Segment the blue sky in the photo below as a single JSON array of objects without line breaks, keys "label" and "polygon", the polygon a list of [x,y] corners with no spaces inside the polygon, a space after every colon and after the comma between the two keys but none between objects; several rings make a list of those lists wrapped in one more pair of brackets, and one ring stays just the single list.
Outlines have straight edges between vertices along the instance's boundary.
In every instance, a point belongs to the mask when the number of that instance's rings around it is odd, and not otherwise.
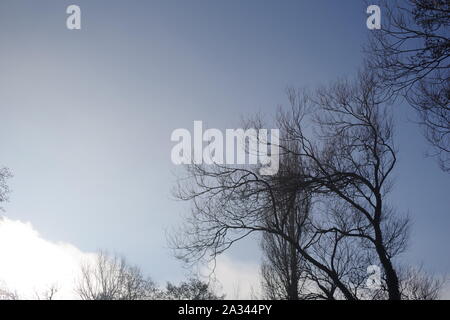
[{"label": "blue sky", "polygon": [[[10,182],[13,192],[4,214],[12,219],[30,222],[47,240],[69,242],[85,252],[103,248],[124,254],[158,281],[182,279],[185,271],[167,247],[165,232],[180,223],[187,206],[172,199],[171,193],[175,180],[170,159],[170,133],[177,128],[192,128],[194,120],[203,120],[209,127],[234,128],[239,126],[241,117],[258,112],[273,116],[278,104],[287,105],[286,87],[313,87],[341,77],[354,75],[363,58],[361,50],[369,31],[366,27],[366,6],[359,0],[277,1],[236,0],[138,1],[95,0],[49,1],[3,0],[0,4],[0,164],[11,168],[15,176]],[[399,104],[394,107],[397,126],[397,144],[400,151],[392,202],[400,212],[409,213],[414,221],[410,249],[405,258],[436,272],[449,273],[450,257],[448,253],[450,218],[449,176],[440,171],[434,160],[424,156],[427,146],[417,125],[412,122],[414,114],[408,106]],[[257,262],[259,258],[255,243],[248,241],[233,249],[231,255],[239,261]],[[66,27],[66,7],[71,4],[80,5],[82,12],[82,31],[69,31]]]}]

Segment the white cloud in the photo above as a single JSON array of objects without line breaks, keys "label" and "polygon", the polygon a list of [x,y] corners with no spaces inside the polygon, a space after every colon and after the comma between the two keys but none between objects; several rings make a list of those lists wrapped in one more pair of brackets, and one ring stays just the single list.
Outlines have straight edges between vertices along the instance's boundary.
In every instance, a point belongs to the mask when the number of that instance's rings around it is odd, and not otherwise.
[{"label": "white cloud", "polygon": [[[29,299],[37,299],[36,293],[42,296],[51,286],[55,286],[59,289],[54,299],[78,299],[74,290],[80,274],[80,264],[95,260],[96,254],[83,252],[71,244],[58,242],[52,242],[45,239],[34,229],[31,223],[0,217],[0,289],[6,289],[17,292],[20,298]],[[238,261],[225,255],[218,257],[214,274],[217,290],[227,295],[226,299],[248,299],[253,298],[260,293],[259,265],[255,263]],[[211,275],[211,264],[209,269],[205,267],[201,269],[201,275]]]},{"label": "white cloud", "polygon": [[2,286],[6,286],[10,290],[16,291],[21,298],[32,299],[36,299],[36,293],[42,294],[52,286],[56,286],[59,290],[55,296],[56,299],[72,299],[76,298],[74,290],[80,271],[80,264],[85,261],[93,259],[96,255],[92,253],[84,253],[72,245],[65,243],[56,243],[43,239],[30,223],[26,223],[19,221],[0,217],[0,279]]},{"label": "white cloud", "polygon": [[[260,279],[260,268],[258,263],[254,262],[244,262],[236,260],[224,254],[217,258],[214,270],[213,279],[217,281],[218,286],[218,290],[226,294],[226,299],[248,299],[259,298],[261,290]],[[210,274],[213,269],[214,264],[212,263],[207,267],[203,267],[200,273],[204,276]]]}]

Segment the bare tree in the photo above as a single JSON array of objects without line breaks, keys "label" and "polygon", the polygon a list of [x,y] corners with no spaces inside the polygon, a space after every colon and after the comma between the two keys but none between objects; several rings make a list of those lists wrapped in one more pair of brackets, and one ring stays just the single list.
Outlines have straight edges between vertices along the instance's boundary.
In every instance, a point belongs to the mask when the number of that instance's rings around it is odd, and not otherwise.
[{"label": "bare tree", "polygon": [[386,277],[386,284],[390,299],[400,299],[399,282],[392,259],[405,249],[407,234],[408,220],[398,216],[386,202],[386,198],[392,186],[390,175],[396,164],[396,154],[393,138],[393,122],[388,110],[383,102],[384,93],[374,75],[366,70],[359,74],[357,82],[352,84],[346,81],[338,82],[328,88],[324,88],[319,90],[314,102],[317,112],[313,115],[320,141],[316,143],[306,135],[296,107],[289,116],[282,117],[282,126],[290,135],[290,140],[298,141],[302,147],[300,154],[311,162],[312,173],[305,177],[305,187],[311,188],[327,201],[335,201],[333,207],[339,210],[328,210],[324,221],[329,227],[319,227],[321,232],[335,234],[336,239],[357,238],[361,243],[360,247],[366,247],[374,250]]},{"label": "bare tree", "polygon": [[0,300],[19,300],[19,294],[15,291],[11,290],[7,287],[3,281],[0,281]]},{"label": "bare tree", "polygon": [[401,270],[400,274],[401,282],[401,288],[402,298],[405,300],[435,300],[439,299],[444,280],[436,277],[425,272],[420,268],[408,268]]},{"label": "bare tree", "polygon": [[[6,168],[4,167],[0,167],[0,203],[8,200],[8,196],[9,190],[8,186],[6,183],[7,179],[11,177],[12,176],[10,171]],[[1,210],[1,206],[0,208]]]},{"label": "bare tree", "polygon": [[[0,171],[0,203],[4,202],[8,200],[8,196],[9,190],[8,186],[6,183],[7,179],[11,177],[11,173],[10,172],[7,168],[1,166]],[[18,300],[19,298],[17,292],[13,291],[10,290],[5,287],[1,281],[0,284],[2,284],[2,287],[0,287],[0,300]],[[0,205],[0,212],[3,209]],[[2,219],[0,215],[0,223]]]},{"label": "bare tree", "polygon": [[56,295],[57,294],[59,290],[59,286],[55,283],[50,285],[46,289],[40,292],[36,291],[35,294],[36,299],[39,300],[54,300]]},{"label": "bare tree", "polygon": [[368,52],[370,56],[369,62],[372,67],[377,70],[384,83],[394,95],[399,94],[403,95],[407,100],[418,112],[420,123],[423,125],[425,136],[434,149],[432,155],[436,155],[443,171],[450,171],[450,84],[449,80],[450,46],[449,30],[450,24],[450,0],[403,0],[384,2],[383,19],[383,25],[381,30],[371,32],[371,39]]},{"label": "bare tree", "polygon": [[0,300],[19,300],[19,297],[17,293],[16,292],[12,292],[4,289],[0,289]]},{"label": "bare tree", "polygon": [[[306,285],[305,276],[307,268],[301,256],[298,252],[295,246],[284,238],[276,234],[266,232],[263,234],[261,246],[264,254],[264,260],[261,268],[262,282],[262,286],[265,296],[270,299],[277,299],[296,300],[305,298],[302,294],[304,291],[302,287]],[[286,189],[279,192],[276,196],[278,200],[278,210],[283,221],[281,224],[286,234],[291,238],[300,242],[300,238],[305,231],[306,234],[305,222],[309,217],[311,206],[311,198],[306,192],[302,192],[296,189]],[[284,179],[287,183],[292,176],[298,175],[303,169],[299,157],[291,154],[289,155],[284,155],[278,172],[275,178],[282,184]],[[269,226],[275,222],[268,221]]]},{"label": "bare tree", "polygon": [[196,278],[192,278],[187,281],[179,284],[180,285],[175,285],[169,282],[167,284],[165,290],[162,291],[159,298],[166,300],[220,300],[224,299],[224,296],[217,295],[211,287],[209,283],[200,280]]},{"label": "bare tree", "polygon": [[264,261],[261,267],[262,285],[265,297],[271,300],[299,300],[301,291],[299,287],[301,285],[300,281],[303,270],[302,261],[301,257],[293,246],[282,238],[269,233],[264,233],[262,246],[265,254]]},{"label": "bare tree", "polygon": [[[190,261],[209,257],[213,258],[226,250],[237,241],[255,232],[269,233],[285,239],[296,249],[309,268],[309,278],[320,291],[311,290],[311,294],[327,299],[342,298],[352,300],[362,298],[363,277],[368,263],[381,264],[389,299],[401,299],[399,278],[392,260],[406,248],[408,220],[398,215],[387,203],[386,198],[392,186],[390,176],[396,164],[396,153],[393,141],[393,123],[387,107],[383,102],[383,92],[374,76],[368,72],[361,72],[355,82],[341,81],[320,90],[312,97],[301,95],[291,89],[289,93],[291,110],[286,112],[280,111],[277,122],[283,133],[280,142],[281,154],[295,156],[306,169],[279,179],[275,176],[261,176],[257,166],[199,165],[188,166],[188,178],[181,180],[177,194],[180,199],[191,201],[193,210],[180,234],[173,239],[181,258]],[[286,211],[280,210],[286,190],[310,193],[314,200],[313,215],[302,223],[307,232],[299,239],[286,232]]]},{"label": "bare tree", "polygon": [[116,256],[111,256],[105,252],[101,252],[97,255],[94,263],[86,263],[81,266],[81,278],[76,289],[76,291],[82,300],[139,300],[152,299],[156,293],[157,290],[154,283],[149,279],[145,278],[137,267],[128,265],[124,258]]}]

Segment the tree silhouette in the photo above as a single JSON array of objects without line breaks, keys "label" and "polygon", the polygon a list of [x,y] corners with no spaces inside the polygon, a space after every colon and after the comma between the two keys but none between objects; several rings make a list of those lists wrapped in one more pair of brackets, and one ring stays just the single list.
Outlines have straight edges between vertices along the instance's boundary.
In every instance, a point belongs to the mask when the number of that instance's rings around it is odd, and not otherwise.
[{"label": "tree silhouette", "polygon": [[111,256],[105,252],[101,252],[96,255],[94,262],[90,262],[84,263],[81,267],[81,277],[77,286],[76,291],[82,300],[140,300],[153,299],[157,293],[157,289],[153,281],[143,276],[139,268],[129,265],[123,257]]},{"label": "tree silhouette", "polygon": [[[408,219],[396,213],[386,200],[392,186],[391,175],[396,164],[396,151],[393,139],[393,123],[388,106],[384,102],[385,93],[374,75],[364,69],[355,81],[340,81],[316,91],[314,95],[303,95],[293,90],[288,91],[291,107],[289,111],[280,111],[277,118],[278,126],[282,132],[280,140],[281,162],[286,154],[297,157],[306,170],[292,172],[281,179],[277,176],[260,176],[257,166],[199,165],[195,164],[187,167],[187,176],[181,180],[177,193],[178,198],[193,203],[192,211],[181,231],[172,239],[180,258],[186,261],[194,261],[204,258],[213,258],[226,250],[237,241],[255,232],[269,233],[284,239],[292,245],[308,266],[310,278],[328,298],[358,299],[366,296],[362,289],[365,285],[366,269],[369,264],[381,265],[385,287],[389,299],[401,300],[400,284],[394,261],[395,257],[405,250],[408,233]],[[290,192],[307,192],[312,196],[313,212],[303,223],[306,231],[299,240],[287,232],[285,214],[280,208],[285,195]]]},{"label": "tree silhouette", "polygon": [[167,283],[165,290],[161,292],[160,298],[167,300],[217,300],[224,299],[224,296],[220,296],[215,293],[208,283],[202,281],[196,278],[190,278],[188,281],[182,282],[178,285],[173,284],[170,282]]},{"label": "tree silhouette", "polygon": [[[262,238],[261,245],[264,256],[261,268],[262,282],[262,287],[266,298],[275,299],[297,300],[306,298],[305,289],[307,282],[309,271],[306,264],[294,245],[282,237],[276,234],[265,232]],[[301,192],[300,190],[287,188],[279,191],[276,195],[278,216],[283,221],[279,224],[285,229],[282,231],[292,239],[297,239],[298,242],[307,232],[307,222],[309,218],[311,207],[311,196],[306,192]],[[288,185],[292,176],[298,176],[306,169],[301,164],[301,158],[292,154],[283,155],[279,170],[274,179],[278,180],[279,183]],[[269,227],[277,221],[267,221]],[[270,214],[266,218],[271,219]]]},{"label": "tree silhouette", "polygon": [[405,97],[409,104],[416,109],[419,116],[419,123],[424,127],[424,135],[433,148],[432,155],[436,156],[442,169],[448,172],[450,168],[450,84],[449,80],[450,46],[449,30],[450,24],[450,0],[402,0],[384,2],[383,17],[383,24],[381,30],[371,32],[371,39],[368,49],[370,66],[378,72],[384,84],[394,96],[399,94]]}]

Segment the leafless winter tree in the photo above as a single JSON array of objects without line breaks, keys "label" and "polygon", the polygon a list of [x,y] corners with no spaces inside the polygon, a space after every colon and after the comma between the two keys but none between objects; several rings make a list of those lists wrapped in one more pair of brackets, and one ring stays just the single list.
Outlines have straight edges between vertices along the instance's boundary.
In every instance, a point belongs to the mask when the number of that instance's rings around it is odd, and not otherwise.
[{"label": "leafless winter tree", "polygon": [[[392,186],[391,174],[396,164],[396,151],[393,140],[393,122],[388,108],[383,102],[384,93],[374,75],[363,70],[356,81],[340,81],[309,96],[290,90],[289,95],[291,107],[289,111],[280,111],[277,120],[282,136],[280,141],[281,159],[287,156],[297,157],[305,170],[295,171],[279,180],[277,176],[261,176],[257,166],[194,165],[188,166],[188,176],[180,181],[177,196],[193,204],[192,214],[188,217],[181,233],[172,239],[179,250],[179,257],[188,261],[214,257],[226,250],[237,241],[255,232],[269,233],[282,238],[291,244],[309,268],[309,280],[318,290],[307,287],[315,297],[330,299],[343,298],[352,300],[366,297],[362,292],[368,264],[379,264],[382,268],[388,299],[401,300],[400,284],[394,261],[395,257],[405,249],[408,232],[408,219],[397,214],[388,204],[387,197]],[[286,230],[286,214],[280,208],[288,191],[308,192],[313,200],[312,215],[302,223],[305,231],[302,237],[296,238]]]},{"label": "leafless winter tree", "polygon": [[0,281],[0,300],[19,300],[19,294],[15,291],[11,290],[7,287],[3,281]]},{"label": "leafless winter tree", "polygon": [[407,300],[436,300],[440,298],[440,294],[444,283],[444,279],[431,275],[422,270],[422,268],[406,268],[400,271],[401,287],[402,299]]},{"label": "leafless winter tree", "polygon": [[112,256],[104,252],[100,252],[96,257],[94,263],[86,263],[81,266],[81,278],[76,289],[76,291],[82,300],[141,300],[152,299],[157,291],[154,283],[149,279],[144,277],[138,267],[128,265],[124,258],[116,256]]},{"label": "leafless winter tree", "polygon": [[301,278],[304,271],[303,261],[294,246],[282,238],[270,233],[264,233],[262,245],[264,254],[264,261],[261,267],[262,283],[263,292],[265,297],[271,300],[299,300],[301,291]]},{"label": "leafless winter tree", "polygon": [[36,300],[54,300],[60,288],[59,288],[58,284],[54,283],[50,285],[45,289],[41,291],[35,291],[35,296]]},{"label": "leafless winter tree", "polygon": [[450,0],[401,0],[399,1],[385,1],[382,11],[383,15],[383,21],[381,30],[371,32],[371,38],[368,52],[370,57],[369,62],[372,68],[378,71],[380,76],[387,88],[395,95],[399,94],[404,96],[412,107],[417,110],[420,123],[423,125],[425,136],[433,148],[432,155],[437,156],[442,169],[448,172],[450,168],[450,87],[449,77],[450,49]]},{"label": "leafless winter tree", "polygon": [[165,290],[162,290],[158,298],[165,300],[220,300],[225,298],[219,295],[214,292],[209,283],[200,280],[196,278],[192,278],[187,281],[183,282],[178,285],[173,284],[170,282],[167,283]]},{"label": "leafless winter tree", "polygon": [[[8,197],[9,189],[7,184],[6,183],[7,179],[11,177],[11,173],[8,169],[4,167],[0,167],[0,203],[3,202],[7,201]],[[1,210],[1,206],[0,208]]]},{"label": "leafless winter tree", "polygon": [[[261,267],[262,283],[263,293],[266,298],[271,299],[294,300],[302,299],[305,291],[302,287],[307,284],[305,275],[308,271],[305,263],[295,246],[284,238],[276,234],[266,232],[263,234],[261,246],[264,254],[264,260]],[[278,210],[283,221],[281,224],[286,234],[291,238],[300,242],[300,237],[307,232],[305,222],[309,219],[309,215],[311,206],[311,198],[306,192],[302,192],[296,189],[286,189],[279,192],[276,196],[279,205]],[[283,180],[289,181],[290,177],[294,175],[298,175],[304,169],[301,165],[299,157],[291,154],[282,156],[281,165],[277,174],[276,178],[281,184]],[[268,224],[269,226],[275,222],[271,221]]]},{"label": "leafless winter tree", "polygon": [[[0,203],[7,201],[8,198],[7,198],[9,191],[8,185],[6,183],[7,179],[11,177],[11,173],[10,172],[7,168],[1,167],[0,170]],[[2,285],[0,288],[0,300],[18,300],[18,296],[17,292],[12,291],[8,289],[0,282]],[[1,221],[2,217],[0,215],[0,223]],[[1,212],[2,208],[0,205],[0,210]]]}]

